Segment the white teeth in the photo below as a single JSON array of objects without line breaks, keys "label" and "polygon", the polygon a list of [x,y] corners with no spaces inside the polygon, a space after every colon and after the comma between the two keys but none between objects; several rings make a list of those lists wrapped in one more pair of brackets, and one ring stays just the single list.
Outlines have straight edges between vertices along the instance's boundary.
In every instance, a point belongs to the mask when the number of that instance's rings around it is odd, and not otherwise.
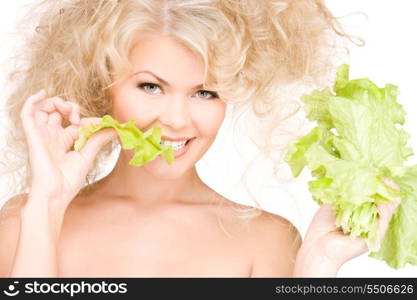
[{"label": "white teeth", "polygon": [[170,141],[166,141],[161,139],[160,144],[163,145],[169,146],[173,148],[175,150],[182,149],[180,148],[184,147],[187,141],[175,142]]}]

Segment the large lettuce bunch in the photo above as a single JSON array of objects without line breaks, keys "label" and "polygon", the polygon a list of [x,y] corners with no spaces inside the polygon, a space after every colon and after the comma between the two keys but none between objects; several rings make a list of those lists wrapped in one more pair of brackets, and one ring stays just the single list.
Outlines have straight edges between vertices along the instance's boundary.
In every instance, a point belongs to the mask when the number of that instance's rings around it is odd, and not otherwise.
[{"label": "large lettuce bunch", "polygon": [[[311,171],[314,179],[307,184],[313,198],[318,204],[331,203],[336,214],[336,225],[341,227],[344,232],[354,236],[364,237],[372,253],[369,256],[386,261],[392,268],[400,268],[409,263],[417,266],[417,165],[406,167],[405,162],[413,153],[412,149],[406,146],[409,136],[399,125],[403,125],[405,113],[402,107],[396,100],[398,92],[396,85],[388,84],[381,89],[368,79],[349,80],[349,65],[343,65],[338,69],[336,80],[333,89],[318,90],[302,97],[304,111],[308,119],[317,122],[317,126],[308,133],[289,146],[285,159],[296,178],[306,165]],[[379,202],[392,202],[397,197],[401,197],[401,203],[394,214],[382,244],[378,242],[377,231],[378,217],[376,205]],[[392,180],[400,189],[394,189],[384,182],[384,177]]]}]

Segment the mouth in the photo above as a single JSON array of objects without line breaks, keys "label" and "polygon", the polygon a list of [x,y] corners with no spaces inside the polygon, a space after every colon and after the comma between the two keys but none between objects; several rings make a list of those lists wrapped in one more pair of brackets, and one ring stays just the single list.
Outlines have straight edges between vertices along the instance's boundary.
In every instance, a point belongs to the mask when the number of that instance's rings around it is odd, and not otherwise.
[{"label": "mouth", "polygon": [[175,149],[180,149],[188,144],[191,140],[195,138],[195,137],[187,139],[185,138],[167,138],[161,137],[160,144],[161,145],[169,146]]},{"label": "mouth", "polygon": [[180,141],[175,141],[165,140],[162,138],[161,137],[160,145],[168,146],[173,148],[175,158],[181,156],[186,153],[192,143],[196,138],[197,137],[192,137],[194,138],[187,139]]}]

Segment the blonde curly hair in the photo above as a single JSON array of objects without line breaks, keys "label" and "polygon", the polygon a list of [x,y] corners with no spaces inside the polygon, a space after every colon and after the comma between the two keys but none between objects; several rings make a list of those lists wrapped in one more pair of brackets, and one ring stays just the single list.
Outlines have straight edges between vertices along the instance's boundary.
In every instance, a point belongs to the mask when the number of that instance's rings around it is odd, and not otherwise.
[{"label": "blonde curly hair", "polygon": [[[47,90],[48,95],[56,95],[70,101],[78,103],[81,108],[81,117],[100,117],[110,113],[112,104],[109,89],[124,73],[132,71],[128,56],[139,35],[164,35],[174,37],[203,58],[205,65],[205,89],[216,91],[221,99],[232,105],[236,117],[240,111],[249,108],[255,117],[256,126],[251,122],[249,133],[261,153],[273,159],[273,165],[278,167],[280,158],[274,155],[285,149],[286,143],[282,136],[297,132],[296,127],[284,127],[285,122],[300,109],[297,100],[285,94],[285,87],[308,86],[322,82],[333,68],[331,58],[338,47],[338,41],[348,36],[321,0],[272,0],[266,1],[244,0],[39,0],[27,8],[28,12],[16,28],[23,41],[21,48],[13,57],[14,66],[8,77],[11,88],[6,100],[3,112],[7,125],[6,148],[2,150],[1,175],[9,175],[9,195],[27,192],[31,181],[27,146],[19,116],[22,107],[27,98],[42,88]],[[115,149],[116,144],[108,144],[100,153],[93,168],[87,177],[87,185],[95,180],[101,171],[103,163]],[[64,126],[70,125],[65,121]]]}]

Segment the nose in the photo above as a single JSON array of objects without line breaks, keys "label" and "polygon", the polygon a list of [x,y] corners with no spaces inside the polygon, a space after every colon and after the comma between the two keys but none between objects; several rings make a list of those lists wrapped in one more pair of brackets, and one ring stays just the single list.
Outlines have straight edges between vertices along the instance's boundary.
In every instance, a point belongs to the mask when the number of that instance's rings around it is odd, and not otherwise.
[{"label": "nose", "polygon": [[159,117],[160,121],[166,128],[169,127],[172,129],[177,130],[183,129],[183,128],[188,126],[191,122],[191,114],[189,104],[187,100],[182,96],[178,96],[174,97],[170,97],[167,101],[162,110]]}]

